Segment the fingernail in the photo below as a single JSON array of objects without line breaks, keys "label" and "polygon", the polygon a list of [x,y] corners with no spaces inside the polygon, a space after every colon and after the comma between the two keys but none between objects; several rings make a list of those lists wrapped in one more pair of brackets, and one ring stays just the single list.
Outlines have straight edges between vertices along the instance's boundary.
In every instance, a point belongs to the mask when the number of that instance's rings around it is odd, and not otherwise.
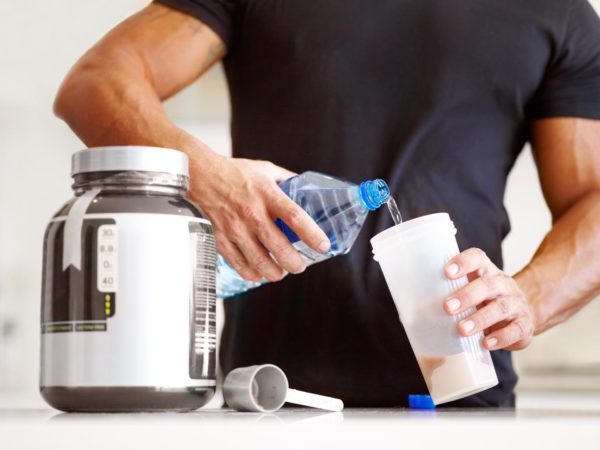
[{"label": "fingernail", "polygon": [[475,323],[473,321],[470,320],[463,322],[461,325],[462,330],[466,333],[467,333],[471,332],[474,328],[475,327]]},{"label": "fingernail", "polygon": [[461,303],[458,299],[454,298],[446,302],[446,304],[447,308],[451,311],[455,311],[460,307]]},{"label": "fingernail", "polygon": [[326,253],[330,248],[330,243],[328,240],[324,240],[319,243],[318,248],[319,252],[324,253]]},{"label": "fingernail", "polygon": [[458,265],[453,263],[454,264],[451,264],[446,267],[446,271],[448,275],[453,276],[457,274],[459,270],[459,266]]},{"label": "fingernail", "polygon": [[496,338],[490,338],[486,340],[487,347],[491,349],[492,348],[493,348],[497,345],[498,341]]}]

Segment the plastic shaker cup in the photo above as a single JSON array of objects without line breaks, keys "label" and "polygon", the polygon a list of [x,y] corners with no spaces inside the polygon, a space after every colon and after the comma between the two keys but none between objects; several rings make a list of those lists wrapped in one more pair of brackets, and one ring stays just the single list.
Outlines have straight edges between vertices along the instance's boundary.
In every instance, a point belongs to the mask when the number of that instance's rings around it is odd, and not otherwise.
[{"label": "plastic shaker cup", "polygon": [[460,336],[456,328],[457,323],[474,312],[474,308],[453,316],[447,315],[443,309],[443,300],[468,282],[466,277],[458,280],[450,280],[445,277],[443,270],[448,261],[459,252],[455,236],[456,230],[447,213],[438,213],[417,218],[392,227],[374,236],[371,240],[375,260],[379,263],[431,396],[436,405],[468,396],[495,386],[498,382],[490,353],[482,344],[483,332],[467,337]]}]

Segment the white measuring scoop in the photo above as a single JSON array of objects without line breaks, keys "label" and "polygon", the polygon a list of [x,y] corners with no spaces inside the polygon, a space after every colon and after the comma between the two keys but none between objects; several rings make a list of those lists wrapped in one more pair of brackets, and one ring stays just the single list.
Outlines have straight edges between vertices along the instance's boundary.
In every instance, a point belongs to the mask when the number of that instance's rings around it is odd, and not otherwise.
[{"label": "white measuring scoop", "polygon": [[223,392],[225,400],[230,407],[240,411],[267,412],[274,412],[281,408],[285,402],[331,411],[341,411],[344,406],[340,399],[304,392],[289,388],[287,377],[279,367],[271,364],[266,364],[239,368],[235,369],[228,374],[223,385]]}]

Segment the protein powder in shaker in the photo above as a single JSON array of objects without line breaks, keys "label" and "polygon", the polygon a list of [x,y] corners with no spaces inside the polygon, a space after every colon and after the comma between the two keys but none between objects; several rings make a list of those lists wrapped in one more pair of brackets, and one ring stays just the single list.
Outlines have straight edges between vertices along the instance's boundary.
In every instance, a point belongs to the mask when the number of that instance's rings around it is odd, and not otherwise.
[{"label": "protein powder in shaker", "polygon": [[79,151],[71,157],[74,195],[52,218],[46,230],[44,245],[41,328],[41,367],[40,388],[43,398],[53,407],[66,411],[112,411],[193,410],[205,405],[213,396],[215,388],[216,332],[215,277],[216,249],[211,224],[186,197],[188,185],[188,160],[185,154],[174,150],[149,147],[106,147]]}]

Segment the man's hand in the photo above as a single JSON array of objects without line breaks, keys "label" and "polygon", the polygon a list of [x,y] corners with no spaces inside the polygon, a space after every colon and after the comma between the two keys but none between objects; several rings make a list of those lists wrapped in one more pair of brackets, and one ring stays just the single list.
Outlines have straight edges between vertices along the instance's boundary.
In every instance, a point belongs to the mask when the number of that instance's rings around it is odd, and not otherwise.
[{"label": "man's hand", "polygon": [[445,300],[444,308],[448,314],[456,314],[474,305],[478,312],[458,323],[459,334],[469,335],[482,330],[486,333],[484,344],[488,349],[518,350],[527,347],[533,334],[538,334],[566,320],[600,294],[600,265],[594,262],[600,261],[600,190],[600,121],[575,118],[551,118],[538,120],[532,126],[532,144],[543,192],[553,217],[553,227],[544,239],[530,263],[512,279],[492,264],[482,251],[474,249],[467,250],[449,261],[445,271],[449,279],[457,279],[467,274],[470,283]]},{"label": "man's hand", "polygon": [[282,181],[296,174],[266,161],[256,161],[222,157],[210,170],[202,165],[202,160],[195,160],[193,153],[190,157],[190,171],[191,179],[190,196],[203,210],[209,217],[214,227],[218,251],[243,278],[250,280],[257,281],[264,277],[271,281],[280,280],[286,272],[299,273],[305,269],[304,260],[274,223],[275,219],[280,218],[310,247],[322,253],[328,251],[330,247],[329,239],[304,210],[283,193],[277,184]]},{"label": "man's hand", "polygon": [[451,315],[458,314],[472,307],[478,308],[476,312],[459,322],[457,326],[458,332],[464,336],[469,336],[482,331],[486,334],[483,345],[490,350],[502,349],[513,350],[519,350],[529,346],[535,328],[531,311],[526,297],[514,279],[496,267],[482,250],[475,248],[470,248],[451,259],[445,268],[445,274],[450,279],[458,279],[464,276],[468,277],[469,283],[444,300],[444,310]]},{"label": "man's hand", "polygon": [[226,47],[218,35],[196,18],[160,4],[153,3],[116,27],[82,57],[66,78],[57,96],[55,110],[88,146],[123,145],[147,145],[179,149],[187,153],[190,161],[191,186],[190,195],[209,217],[215,228],[218,250],[245,279],[257,280],[264,277],[272,281],[280,279],[286,271],[296,273],[304,269],[303,259],[273,223],[276,218],[282,218],[312,249],[323,252],[329,249],[327,237],[303,210],[279,190],[276,183],[295,174],[264,161],[253,162],[219,156],[197,139],[175,126],[166,115],[161,102],[200,76],[226,54]]}]

